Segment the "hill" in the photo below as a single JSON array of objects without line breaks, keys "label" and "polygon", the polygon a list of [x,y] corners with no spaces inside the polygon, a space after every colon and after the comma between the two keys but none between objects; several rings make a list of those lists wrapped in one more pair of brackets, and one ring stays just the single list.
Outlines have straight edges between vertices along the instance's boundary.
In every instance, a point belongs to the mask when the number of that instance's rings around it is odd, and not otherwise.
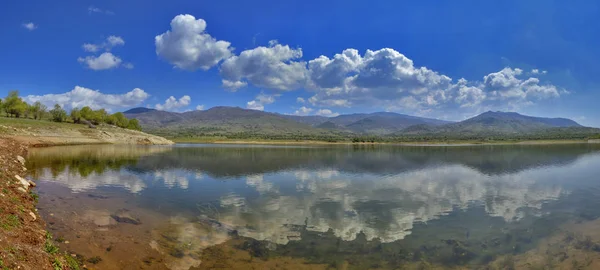
[{"label": "hill", "polygon": [[127,117],[138,119],[145,131],[169,137],[196,137],[215,136],[239,139],[251,138],[272,139],[290,139],[347,140],[362,136],[375,136],[381,140],[436,140],[450,138],[459,140],[468,139],[528,139],[587,138],[599,133],[598,129],[584,127],[572,120],[564,118],[549,118],[528,116],[513,112],[486,112],[460,122],[452,122],[387,112],[341,115],[334,117],[285,115],[236,107],[216,107],[203,111],[192,111],[180,113],[141,108],[137,108],[124,112]]},{"label": "hill", "polygon": [[485,138],[500,139],[504,138],[509,139],[555,139],[566,138],[581,139],[589,137],[600,132],[600,130],[595,128],[585,127],[572,120],[564,118],[549,118],[528,116],[513,112],[495,112],[489,111],[460,122],[437,126],[435,127],[420,125],[411,126],[393,135],[402,137],[411,136],[416,136],[436,138],[444,137],[449,138],[459,138],[480,139]]},{"label": "hill", "polygon": [[138,119],[146,131],[167,136],[174,137],[215,136],[242,137],[258,137],[267,136],[275,138],[289,138],[300,135],[310,137],[324,137],[335,136],[335,134],[329,130],[317,128],[310,125],[289,119],[278,114],[254,110],[245,109],[237,107],[227,107],[221,106],[202,111],[192,111],[180,113],[155,110],[143,110],[135,109],[124,112],[126,116]]}]

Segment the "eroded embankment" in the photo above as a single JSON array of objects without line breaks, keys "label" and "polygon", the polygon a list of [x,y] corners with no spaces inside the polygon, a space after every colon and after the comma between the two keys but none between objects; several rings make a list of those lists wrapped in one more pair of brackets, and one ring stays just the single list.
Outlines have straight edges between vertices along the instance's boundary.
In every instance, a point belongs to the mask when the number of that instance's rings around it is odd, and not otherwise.
[{"label": "eroded embankment", "polygon": [[26,156],[28,145],[13,139],[0,137],[0,262],[0,269],[79,269],[79,264],[76,259],[61,252],[56,248],[50,235],[45,231],[45,222],[40,218],[36,208],[37,196],[32,190],[36,184],[24,178],[26,172],[24,155]]}]

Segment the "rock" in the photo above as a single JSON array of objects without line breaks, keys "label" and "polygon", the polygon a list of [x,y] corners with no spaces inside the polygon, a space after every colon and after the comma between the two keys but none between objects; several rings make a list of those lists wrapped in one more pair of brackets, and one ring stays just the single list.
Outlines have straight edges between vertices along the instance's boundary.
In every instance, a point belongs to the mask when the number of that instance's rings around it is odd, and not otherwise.
[{"label": "rock", "polygon": [[34,219],[31,221],[36,221],[37,219],[36,215],[32,212],[30,210],[29,215]]},{"label": "rock", "polygon": [[137,225],[141,224],[141,221],[137,218],[133,217],[129,212],[129,211],[125,209],[120,209],[122,210],[119,210],[114,214],[110,216],[115,220],[120,223],[125,223]]},{"label": "rock", "polygon": [[64,241],[64,244],[69,244],[71,242],[67,241]]},{"label": "rock", "polygon": [[32,187],[36,187],[36,183],[30,180],[28,180],[28,182]]},{"label": "rock", "polygon": [[15,175],[15,178],[20,181],[20,182],[23,186],[25,189],[29,188],[30,184],[28,181],[18,175]]},{"label": "rock", "polygon": [[25,165],[25,159],[21,156],[17,156],[17,160],[23,165]]},{"label": "rock", "polygon": [[18,190],[24,193],[27,193],[27,189],[26,191],[23,187],[19,187]]},{"label": "rock", "polygon": [[22,169],[25,173],[27,170],[27,168],[26,167],[22,167]]}]

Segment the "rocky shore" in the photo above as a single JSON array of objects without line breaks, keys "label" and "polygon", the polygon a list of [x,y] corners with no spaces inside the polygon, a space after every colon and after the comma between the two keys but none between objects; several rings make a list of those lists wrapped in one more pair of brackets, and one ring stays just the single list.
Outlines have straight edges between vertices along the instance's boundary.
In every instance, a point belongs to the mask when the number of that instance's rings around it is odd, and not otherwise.
[{"label": "rocky shore", "polygon": [[28,145],[13,139],[0,137],[0,249],[0,269],[81,269],[76,259],[58,251],[51,237],[45,229],[45,222],[40,218],[36,208],[37,196],[32,190],[37,184],[26,179],[25,157],[27,152]]}]

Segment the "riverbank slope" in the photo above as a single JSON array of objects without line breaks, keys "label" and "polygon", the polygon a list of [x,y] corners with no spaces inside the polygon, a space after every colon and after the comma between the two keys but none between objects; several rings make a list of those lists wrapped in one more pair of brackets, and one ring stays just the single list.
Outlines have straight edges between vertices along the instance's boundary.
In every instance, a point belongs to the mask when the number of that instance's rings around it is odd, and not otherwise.
[{"label": "riverbank slope", "polygon": [[24,158],[27,152],[28,145],[13,139],[0,137],[0,263],[0,269],[80,269],[77,259],[59,251],[53,243],[52,237],[45,229],[45,223],[40,217],[36,208],[37,196],[32,190],[36,184],[25,179],[26,170]]},{"label": "riverbank slope", "polygon": [[131,144],[162,145],[173,144],[173,142],[162,137],[149,134],[140,131],[130,130],[108,125],[101,125],[94,128],[90,128],[85,125],[69,123],[59,123],[42,120],[22,119],[0,117],[0,136],[13,139],[28,145],[35,146],[70,145],[75,144]]}]

